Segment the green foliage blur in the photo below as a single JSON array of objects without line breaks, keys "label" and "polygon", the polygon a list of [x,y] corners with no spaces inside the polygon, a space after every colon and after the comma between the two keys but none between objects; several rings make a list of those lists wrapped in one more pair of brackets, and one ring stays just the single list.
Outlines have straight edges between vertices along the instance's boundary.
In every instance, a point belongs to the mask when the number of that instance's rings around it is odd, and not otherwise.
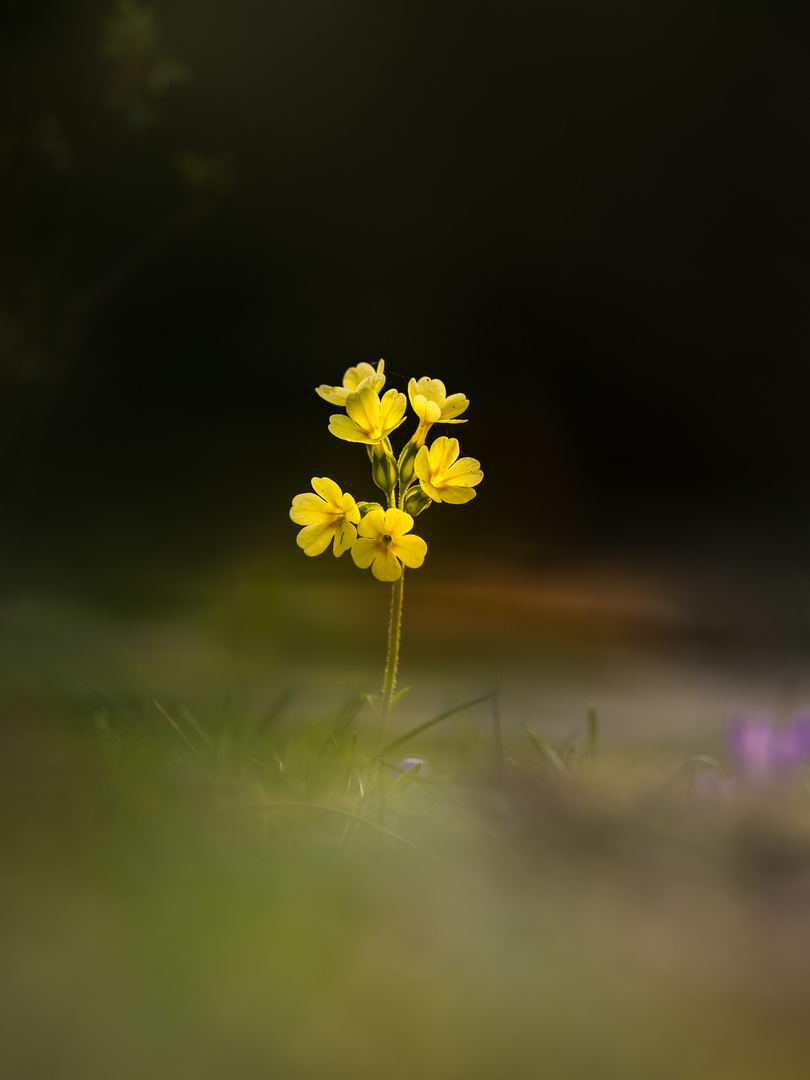
[{"label": "green foliage blur", "polygon": [[[0,760],[0,937],[4,1067],[10,1075],[73,1079],[290,1076],[380,1077],[603,1076],[757,1080],[766,1072],[797,1080],[806,1070],[808,802],[805,788],[772,798],[723,803],[696,797],[697,750],[713,752],[724,775],[732,768],[717,732],[622,741],[593,716],[560,738],[536,715],[528,735],[509,723],[508,694],[499,715],[491,700],[453,716],[398,749],[427,763],[407,775],[391,766],[384,829],[370,816],[345,840],[374,719],[368,705],[347,688],[342,707],[323,706],[337,685],[327,667],[296,688],[273,665],[273,649],[247,663],[208,618],[170,627],[102,626],[78,612],[38,612],[20,605],[4,612],[0,694],[15,723],[3,727]],[[411,722],[396,714],[396,733]]]}]

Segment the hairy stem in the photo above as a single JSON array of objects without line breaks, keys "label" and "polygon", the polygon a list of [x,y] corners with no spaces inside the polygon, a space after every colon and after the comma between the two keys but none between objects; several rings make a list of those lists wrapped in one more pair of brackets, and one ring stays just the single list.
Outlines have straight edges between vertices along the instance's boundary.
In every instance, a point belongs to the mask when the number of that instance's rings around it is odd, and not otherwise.
[{"label": "hairy stem", "polygon": [[380,717],[378,757],[384,743],[388,718],[396,685],[403,603],[404,567],[401,576],[393,583],[391,608],[388,641],[388,654],[383,684]]},{"label": "hairy stem", "polygon": [[375,757],[376,761],[376,784],[378,804],[378,821],[381,825],[385,817],[385,796],[383,766],[383,748],[385,744],[387,726],[396,684],[403,601],[404,567],[401,576],[393,584],[388,643],[388,655],[383,684]]}]

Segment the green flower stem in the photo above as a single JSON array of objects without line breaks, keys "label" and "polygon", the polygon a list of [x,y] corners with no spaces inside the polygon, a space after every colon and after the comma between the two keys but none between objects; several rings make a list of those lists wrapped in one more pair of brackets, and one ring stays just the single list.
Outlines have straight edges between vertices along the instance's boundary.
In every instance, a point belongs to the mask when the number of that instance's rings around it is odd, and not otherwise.
[{"label": "green flower stem", "polygon": [[388,652],[387,661],[383,683],[380,717],[379,744],[377,756],[379,757],[384,741],[387,724],[396,685],[403,603],[404,571],[403,567],[401,576],[393,584],[391,609],[388,640]]},{"label": "green flower stem", "polygon": [[385,818],[386,808],[385,785],[383,765],[383,749],[385,742],[389,715],[396,685],[403,601],[404,567],[401,576],[393,584],[388,643],[388,655],[383,684],[376,750],[374,756],[376,763],[377,819],[381,826]]}]

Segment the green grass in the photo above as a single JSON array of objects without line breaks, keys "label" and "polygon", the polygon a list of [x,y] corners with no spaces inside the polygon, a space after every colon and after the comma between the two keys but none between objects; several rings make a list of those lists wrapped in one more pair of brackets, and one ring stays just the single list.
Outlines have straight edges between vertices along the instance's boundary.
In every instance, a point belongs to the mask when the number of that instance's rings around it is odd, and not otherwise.
[{"label": "green grass", "polygon": [[425,756],[429,767],[388,788],[383,828],[371,802],[361,823],[351,821],[368,774],[374,714],[348,683],[376,678],[378,656],[331,668],[321,654],[298,665],[262,660],[282,646],[270,630],[265,644],[248,608],[241,629],[204,609],[173,619],[118,619],[92,611],[19,601],[5,608],[0,683],[4,712],[0,766],[0,1009],[4,1074],[16,1078],[106,1078],[403,1077],[720,1078],[805,1077],[808,1057],[806,1003],[810,980],[810,801],[802,788],[766,799],[706,803],[691,797],[696,753],[722,754],[719,718],[700,746],[691,734],[615,737],[583,709],[579,728],[563,731],[538,713],[524,731],[512,715],[514,671],[501,675],[501,696],[456,713],[454,707],[491,690],[477,674],[448,664],[447,686],[425,665],[425,682],[440,688],[430,700],[413,665],[414,689],[394,715],[391,742],[420,725],[425,729],[390,752]]}]

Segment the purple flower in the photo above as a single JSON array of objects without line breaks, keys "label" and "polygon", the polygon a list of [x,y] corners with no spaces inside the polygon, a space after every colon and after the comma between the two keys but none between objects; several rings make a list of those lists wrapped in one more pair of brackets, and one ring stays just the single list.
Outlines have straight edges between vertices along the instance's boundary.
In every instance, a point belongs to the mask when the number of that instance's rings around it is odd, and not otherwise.
[{"label": "purple flower", "polygon": [[795,716],[787,725],[777,725],[772,715],[762,714],[754,718],[734,717],[730,723],[729,735],[731,748],[738,762],[742,776],[752,780],[767,780],[787,778],[797,773],[810,757],[810,715]]}]

